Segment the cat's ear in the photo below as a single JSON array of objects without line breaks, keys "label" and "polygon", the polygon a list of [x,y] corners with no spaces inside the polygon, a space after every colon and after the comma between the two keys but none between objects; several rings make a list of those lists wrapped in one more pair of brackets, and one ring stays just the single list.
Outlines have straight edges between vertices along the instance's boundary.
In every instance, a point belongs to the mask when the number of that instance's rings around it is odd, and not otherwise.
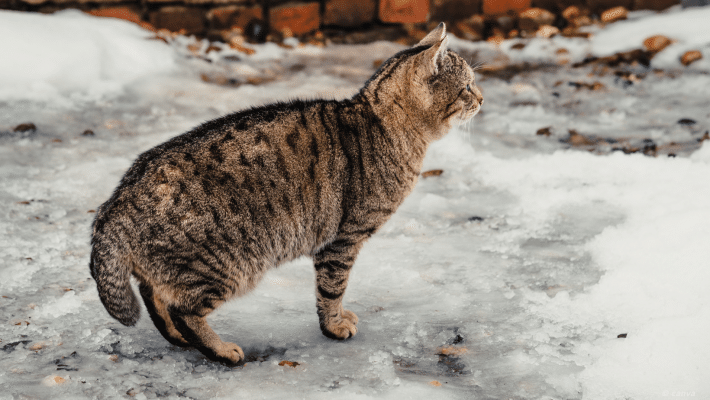
[{"label": "cat's ear", "polygon": [[442,22],[428,34],[418,43],[413,47],[424,46],[431,46],[443,40],[446,36],[446,27],[444,22]]},{"label": "cat's ear", "polygon": [[444,36],[443,38],[434,44],[428,49],[421,53],[420,60],[420,65],[429,75],[435,75],[439,73],[439,71],[443,65],[444,58],[447,52],[448,46],[448,36]]}]

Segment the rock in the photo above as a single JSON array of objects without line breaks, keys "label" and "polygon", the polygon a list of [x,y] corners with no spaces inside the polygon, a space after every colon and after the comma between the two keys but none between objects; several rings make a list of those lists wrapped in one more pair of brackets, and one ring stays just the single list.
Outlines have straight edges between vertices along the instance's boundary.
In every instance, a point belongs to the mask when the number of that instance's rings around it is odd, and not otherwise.
[{"label": "rock", "polygon": [[685,126],[697,124],[696,123],[696,121],[692,119],[688,118],[684,118],[677,121],[677,123],[681,125],[687,125]]},{"label": "rock", "polygon": [[626,20],[628,15],[628,11],[624,6],[619,6],[607,10],[601,13],[601,21],[605,23],[609,23],[621,20]]},{"label": "rock", "polygon": [[659,52],[664,49],[672,43],[671,39],[665,36],[661,35],[654,35],[644,40],[643,44],[646,50],[655,53]]},{"label": "rock", "polygon": [[89,129],[87,129],[81,134],[84,136],[94,136],[94,131]]},{"label": "rock", "polygon": [[627,337],[627,333],[624,333],[617,335],[617,338],[625,338]]},{"label": "rock", "polygon": [[694,62],[703,58],[702,54],[698,51],[697,50],[693,50],[685,53],[681,56],[680,61],[684,66],[687,66]]},{"label": "rock", "polygon": [[13,132],[26,132],[30,131],[33,132],[37,130],[36,124],[32,123],[24,123],[17,125],[14,129],[13,127]]},{"label": "rock", "polygon": [[519,14],[519,18],[518,25],[521,30],[532,31],[537,31],[541,26],[554,24],[555,15],[549,11],[539,8],[531,8]]},{"label": "rock", "polygon": [[513,50],[521,50],[527,45],[524,43],[517,43],[511,46],[512,51]]}]

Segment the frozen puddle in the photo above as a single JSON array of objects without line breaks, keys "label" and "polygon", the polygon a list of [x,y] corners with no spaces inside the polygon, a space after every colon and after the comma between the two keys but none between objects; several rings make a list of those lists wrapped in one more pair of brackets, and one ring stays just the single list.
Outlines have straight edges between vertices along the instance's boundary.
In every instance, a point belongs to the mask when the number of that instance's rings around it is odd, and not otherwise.
[{"label": "frozen puddle", "polygon": [[[398,45],[377,43],[368,46],[284,49],[264,46],[256,59],[244,59],[235,65],[184,59],[176,46],[172,69],[133,74],[134,80],[120,81],[120,70],[85,75],[110,81],[105,92],[87,92],[83,81],[71,95],[49,78],[25,92],[2,93],[0,101],[0,307],[5,318],[0,326],[0,398],[312,398],[651,399],[682,395],[709,398],[707,329],[710,322],[707,261],[710,257],[710,141],[698,141],[710,126],[707,108],[708,74],[698,67],[689,73],[651,73],[631,84],[611,74],[590,77],[592,67],[535,69],[504,79],[478,76],[487,103],[473,124],[455,129],[430,149],[424,170],[443,169],[442,175],[423,179],[394,217],[365,246],[353,270],[344,303],[361,318],[357,337],[339,343],[321,336],[315,309],[314,273],[310,260],[301,259],[270,272],[254,293],[226,304],[211,316],[211,324],[222,337],[244,347],[248,363],[233,369],[207,361],[199,352],[172,347],[159,334],[145,312],[136,327],[127,328],[110,318],[100,303],[88,270],[89,236],[92,211],[107,198],[130,163],[141,152],[204,121],[248,106],[300,96],[344,97],[354,92],[373,70],[373,62],[397,51]],[[245,72],[278,77],[260,85],[220,85],[203,82],[200,75],[238,77]],[[657,157],[614,151],[615,140],[635,147],[646,138],[657,144]],[[575,144],[568,138],[570,128],[589,138],[604,138],[604,144]],[[145,39],[122,24],[116,35],[128,44]],[[605,90],[586,90],[567,83],[596,81],[605,85]],[[12,132],[13,126],[33,122],[37,131]],[[68,14],[74,25],[92,18]],[[53,53],[36,48],[37,62]],[[535,135],[543,127],[550,127],[551,136]],[[100,69],[100,62],[83,67]]]}]

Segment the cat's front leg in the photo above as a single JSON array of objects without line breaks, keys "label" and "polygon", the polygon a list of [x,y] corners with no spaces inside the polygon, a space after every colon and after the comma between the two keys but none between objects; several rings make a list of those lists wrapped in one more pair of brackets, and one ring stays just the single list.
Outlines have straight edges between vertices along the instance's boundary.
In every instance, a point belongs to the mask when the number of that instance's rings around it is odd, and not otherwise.
[{"label": "cat's front leg", "polygon": [[316,254],[314,258],[316,274],[317,289],[316,293],[318,314],[322,333],[328,338],[343,340],[354,336],[357,332],[358,317],[352,312],[342,307],[342,298],[347,287],[349,274],[360,246],[346,240],[337,240]]}]

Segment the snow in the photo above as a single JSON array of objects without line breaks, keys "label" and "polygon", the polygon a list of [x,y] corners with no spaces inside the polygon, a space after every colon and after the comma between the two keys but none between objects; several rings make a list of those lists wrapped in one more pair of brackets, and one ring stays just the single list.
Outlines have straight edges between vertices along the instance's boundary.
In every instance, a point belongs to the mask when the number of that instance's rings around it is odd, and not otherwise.
[{"label": "snow", "polygon": [[95,99],[105,94],[116,93],[126,84],[145,76],[170,72],[175,66],[174,55],[160,40],[148,40],[155,35],[123,20],[93,18],[76,10],[68,10],[49,15],[8,11],[2,10],[0,53],[4,55],[4,62],[0,63],[0,97],[14,100],[23,99],[40,100],[50,98],[54,100],[67,93],[73,98]]},{"label": "snow", "polygon": [[678,57],[688,50],[697,50],[699,46],[703,48],[703,54],[706,59],[710,54],[709,42],[710,44],[710,29],[707,24],[710,19],[710,8],[704,7],[702,8],[690,8],[680,11],[649,16],[645,18],[633,19],[613,24],[595,35],[592,41],[591,50],[593,54],[602,56],[640,48],[646,38],[656,35],[665,35],[676,42],[661,52],[653,61],[653,65],[657,67],[669,67],[678,65]]},{"label": "snow", "polygon": [[[506,80],[484,75],[476,77],[487,103],[472,123],[455,128],[429,149],[424,169],[443,169],[441,176],[423,178],[395,215],[364,247],[354,267],[344,304],[360,316],[359,333],[351,340],[337,343],[320,335],[315,308],[314,274],[311,261],[303,258],[269,272],[255,292],[224,305],[209,318],[212,326],[225,339],[242,345],[250,361],[234,370],[208,361],[199,352],[172,347],[160,336],[145,312],[136,327],[123,327],[104,311],[88,271],[89,233],[93,210],[107,198],[137,154],[208,119],[253,105],[297,97],[344,98],[354,93],[373,71],[373,61],[394,54],[401,46],[384,42],[354,46],[302,47],[292,39],[289,48],[259,44],[253,57],[227,49],[205,55],[209,64],[185,49],[195,38],[177,37],[168,45],[130,24],[68,12],[40,15],[1,11],[0,76],[0,237],[0,307],[5,318],[0,326],[0,398],[283,398],[404,399],[408,398],[645,399],[710,396],[710,345],[704,335],[710,326],[709,268],[710,250],[710,141],[696,144],[710,126],[707,98],[710,87],[707,64],[669,65],[671,73],[650,74],[628,86],[612,75],[591,75],[592,68],[531,69]],[[522,50],[511,49],[514,39],[497,48],[452,38],[450,43],[475,61],[554,62],[558,46],[569,48],[569,58],[583,58],[596,48],[603,54],[639,46],[645,35],[666,34],[679,42],[665,51],[677,58],[680,47],[694,45],[707,55],[710,39],[692,25],[708,8],[632,14],[631,19],[599,29],[591,40],[558,38],[529,40]],[[649,139],[677,153],[675,157],[585,151],[564,143],[568,129],[614,141]],[[588,91],[556,82],[601,82],[605,89]],[[14,125],[35,122],[37,132],[11,132]],[[239,82],[231,86],[204,82],[202,76]],[[260,85],[243,84],[245,76],[271,78]],[[536,136],[541,127],[550,127],[551,137]],[[678,125],[680,118],[692,118],[696,124]],[[296,367],[278,365],[283,360],[298,362]]]}]

